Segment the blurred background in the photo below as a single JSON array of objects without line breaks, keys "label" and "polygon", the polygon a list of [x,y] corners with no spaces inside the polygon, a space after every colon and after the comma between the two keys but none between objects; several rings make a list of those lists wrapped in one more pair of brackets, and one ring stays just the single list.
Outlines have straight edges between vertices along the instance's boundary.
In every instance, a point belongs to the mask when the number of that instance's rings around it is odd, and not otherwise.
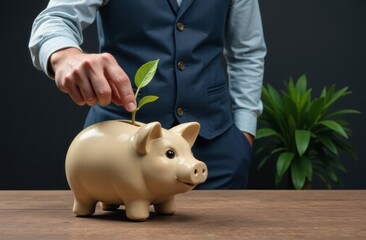
[{"label": "blurred background", "polygon": [[[349,127],[354,131],[348,141],[356,149],[358,160],[343,156],[342,161],[348,171],[339,175],[344,182],[343,186],[334,185],[333,188],[352,189],[365,189],[366,153],[365,139],[366,101],[365,91],[366,87],[366,1],[360,0],[300,0],[296,1],[288,0],[259,0],[268,52],[266,59],[264,82],[281,89],[290,76],[296,79],[303,74],[307,75],[309,85],[313,90],[314,95],[319,94],[323,87],[335,84],[337,88],[348,86],[352,94],[344,98],[338,106],[342,108],[351,108],[359,110],[363,114],[347,116],[346,120],[350,123]],[[0,171],[0,189],[68,189],[64,170],[64,161],[67,149],[72,140],[81,129],[89,107],[78,107],[69,97],[58,90],[53,81],[48,79],[44,74],[33,67],[28,48],[28,42],[33,19],[47,6],[48,0],[38,0],[36,1],[5,1],[4,12],[0,15],[2,34],[0,41],[2,47],[1,66],[1,98],[0,105],[1,111],[0,126],[4,127],[1,132]],[[249,189],[263,189],[286,188],[286,185],[274,186],[275,161],[271,161],[258,171],[257,166],[261,159],[253,158]],[[98,48],[95,25],[92,25],[85,31],[83,49],[89,52],[96,52]],[[321,189],[326,187],[316,178],[312,186],[316,189]]]}]

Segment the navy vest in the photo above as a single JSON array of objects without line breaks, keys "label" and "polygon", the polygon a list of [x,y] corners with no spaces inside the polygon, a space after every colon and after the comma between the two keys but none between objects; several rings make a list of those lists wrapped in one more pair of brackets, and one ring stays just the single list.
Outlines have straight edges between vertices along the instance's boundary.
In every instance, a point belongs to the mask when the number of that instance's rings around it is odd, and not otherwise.
[{"label": "navy vest", "polygon": [[[181,122],[198,121],[201,125],[200,135],[205,138],[211,139],[225,131],[233,124],[225,61],[223,57],[224,33],[231,0],[184,0],[179,8],[175,0],[110,0],[108,4],[99,10],[97,22],[101,52],[108,52],[112,54],[133,82],[135,72],[143,63],[160,58],[157,72],[151,83],[142,90],[138,98],[148,95],[156,95],[160,97],[157,101],[146,105],[138,111],[136,117],[138,121],[144,122],[159,121],[165,128],[170,127],[175,121]],[[102,108],[98,106],[101,111],[109,111],[117,114],[122,118],[129,119],[131,115],[121,107],[112,104]]]}]

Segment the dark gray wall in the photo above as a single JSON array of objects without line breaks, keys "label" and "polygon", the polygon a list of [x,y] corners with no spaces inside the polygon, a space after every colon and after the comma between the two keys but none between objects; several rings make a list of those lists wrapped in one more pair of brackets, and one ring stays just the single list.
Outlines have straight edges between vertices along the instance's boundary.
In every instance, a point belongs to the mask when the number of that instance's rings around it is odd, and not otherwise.
[{"label": "dark gray wall", "polygon": [[[32,22],[35,17],[47,4],[46,0],[32,1],[4,1],[3,12],[0,17],[2,33],[0,41],[2,47],[1,66],[1,97],[0,105],[2,112],[0,122],[3,127],[0,157],[0,189],[61,189],[68,188],[64,172],[64,159],[69,143],[81,129],[88,107],[77,107],[67,96],[59,91],[51,80],[32,66],[27,46]],[[366,188],[366,180],[364,173],[366,169],[364,137],[366,137],[365,120],[366,113],[364,89],[366,85],[364,70],[366,66],[366,1],[360,0],[303,0],[299,1],[285,0],[260,0],[268,54],[266,60],[265,82],[278,87],[290,76],[296,78],[305,73],[308,77],[310,85],[317,94],[322,87],[336,83],[337,87],[349,86],[354,93],[342,101],[342,107],[351,107],[361,110],[364,114],[347,118],[354,132],[350,140],[358,152],[359,160],[342,159],[349,172],[341,175],[347,189]],[[273,163],[258,171],[256,167],[258,158],[252,164],[250,188],[274,188],[273,179]],[[85,50],[94,51],[98,48],[95,36],[95,25],[85,31]],[[315,180],[314,188],[323,188],[322,184]]]}]

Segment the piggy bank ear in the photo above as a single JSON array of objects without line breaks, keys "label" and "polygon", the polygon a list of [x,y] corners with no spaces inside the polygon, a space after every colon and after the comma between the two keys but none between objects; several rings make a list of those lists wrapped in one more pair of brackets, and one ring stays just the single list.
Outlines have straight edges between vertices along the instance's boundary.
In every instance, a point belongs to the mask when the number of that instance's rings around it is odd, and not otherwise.
[{"label": "piggy bank ear", "polygon": [[146,155],[149,152],[150,146],[151,141],[155,139],[160,138],[162,135],[161,126],[159,122],[153,122],[145,125],[140,128],[135,135],[134,138],[135,147],[137,152],[142,155]]},{"label": "piggy bank ear", "polygon": [[180,135],[187,141],[190,146],[191,147],[192,147],[198,135],[200,128],[200,124],[197,122],[187,122],[189,123],[184,123],[176,126],[170,129],[172,131]]}]

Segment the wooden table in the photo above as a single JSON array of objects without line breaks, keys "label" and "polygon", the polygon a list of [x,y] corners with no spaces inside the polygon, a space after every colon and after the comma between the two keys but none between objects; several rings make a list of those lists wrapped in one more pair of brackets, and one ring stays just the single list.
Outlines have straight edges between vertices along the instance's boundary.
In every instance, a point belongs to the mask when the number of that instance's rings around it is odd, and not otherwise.
[{"label": "wooden table", "polygon": [[114,239],[209,239],[274,239],[278,240],[287,239],[366,239],[366,190],[313,190],[305,191],[273,190],[203,191],[196,190],[177,196],[177,213],[172,216],[163,216],[155,215],[152,211],[148,222],[131,222],[126,219],[123,208],[113,212],[105,212],[98,207],[96,213],[92,217],[86,218],[74,217],[71,208],[73,200],[72,192],[68,191],[0,191],[0,239],[12,240],[17,239],[85,239],[94,240],[101,239],[105,240]]}]

